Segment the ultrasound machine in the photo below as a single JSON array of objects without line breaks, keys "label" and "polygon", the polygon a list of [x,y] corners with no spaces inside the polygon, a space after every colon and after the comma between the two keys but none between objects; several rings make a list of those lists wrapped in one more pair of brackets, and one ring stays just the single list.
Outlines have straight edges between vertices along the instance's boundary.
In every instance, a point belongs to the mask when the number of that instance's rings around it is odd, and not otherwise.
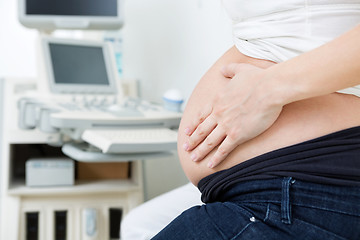
[{"label": "ultrasound machine", "polygon": [[[75,160],[97,161],[102,158],[107,161],[118,160],[123,157],[125,162],[132,158],[152,157],[166,154],[176,149],[177,131],[182,113],[166,110],[163,106],[137,98],[131,98],[124,96],[121,82],[118,76],[111,44],[101,41],[60,39],[49,36],[41,36],[40,50],[45,72],[46,83],[51,94],[42,96],[21,98],[18,102],[19,114],[19,126],[23,129],[37,129],[49,133],[59,132],[62,136],[63,152]],[[82,16],[74,16],[68,12],[65,18],[63,13],[54,11],[73,11],[65,8],[52,8],[52,3],[41,8],[36,8],[36,0],[20,1],[19,12],[20,22],[26,26],[39,29],[43,31],[51,31],[58,28],[69,29],[107,29],[118,28],[122,26],[121,9],[119,5],[115,8],[106,8],[106,4],[102,5],[104,9],[91,8]],[[67,1],[71,6],[71,1],[63,0],[61,5],[65,6]]]}]

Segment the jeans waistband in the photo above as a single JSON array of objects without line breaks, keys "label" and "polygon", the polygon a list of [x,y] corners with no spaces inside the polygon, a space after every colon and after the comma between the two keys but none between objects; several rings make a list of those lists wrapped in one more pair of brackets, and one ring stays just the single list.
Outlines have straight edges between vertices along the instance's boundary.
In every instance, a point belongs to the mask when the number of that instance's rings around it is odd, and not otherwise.
[{"label": "jeans waistband", "polygon": [[231,187],[228,191],[223,194],[221,201],[238,202],[267,203],[273,203],[281,205],[282,213],[282,219],[284,223],[290,223],[291,215],[290,209],[292,205],[322,209],[351,215],[360,216],[360,187],[338,186],[326,185],[300,181],[290,177],[289,177],[266,180],[256,180],[238,183]]},{"label": "jeans waistband", "polygon": [[240,163],[228,169],[217,172],[205,177],[199,181],[198,187],[202,194],[202,201],[206,203],[220,201],[223,195],[230,189],[241,182],[288,177],[292,177],[298,180],[314,183],[336,186],[356,186],[360,187],[360,163],[359,159],[360,149],[360,126],[358,126],[333,133],[317,138],[297,144],[275,150],[255,157]]}]

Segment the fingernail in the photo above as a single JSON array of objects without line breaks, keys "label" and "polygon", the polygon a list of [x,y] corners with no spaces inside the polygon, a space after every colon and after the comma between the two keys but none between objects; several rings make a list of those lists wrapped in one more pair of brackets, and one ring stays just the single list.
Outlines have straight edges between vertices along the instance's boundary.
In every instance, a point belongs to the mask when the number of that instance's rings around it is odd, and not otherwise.
[{"label": "fingernail", "polygon": [[196,161],[197,160],[197,156],[194,152],[193,155],[192,153],[190,157],[192,161]]},{"label": "fingernail", "polygon": [[212,162],[208,162],[207,167],[211,168],[215,167],[214,166]]},{"label": "fingernail", "polygon": [[187,127],[187,129],[186,127],[184,131],[186,135],[190,135],[190,128]]},{"label": "fingernail", "polygon": [[188,151],[189,147],[189,144],[188,143],[184,143],[183,145],[183,149],[186,151]]}]

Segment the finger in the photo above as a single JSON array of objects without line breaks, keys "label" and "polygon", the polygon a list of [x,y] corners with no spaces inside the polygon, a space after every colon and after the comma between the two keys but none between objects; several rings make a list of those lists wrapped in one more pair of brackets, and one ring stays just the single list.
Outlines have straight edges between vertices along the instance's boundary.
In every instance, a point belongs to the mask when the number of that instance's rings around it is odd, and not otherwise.
[{"label": "finger", "polygon": [[226,135],[225,131],[221,128],[220,127],[216,127],[200,145],[195,149],[191,155],[191,159],[194,161],[199,161],[203,159],[217,146],[223,141]]},{"label": "finger", "polygon": [[217,124],[217,121],[211,116],[210,116],[207,118],[200,124],[189,138],[188,145],[188,149],[186,150],[190,151],[194,149],[199,144],[213,131]]},{"label": "finger", "polygon": [[212,105],[208,104],[208,105],[204,107],[201,111],[200,113],[199,111],[198,117],[194,119],[192,123],[187,126],[184,130],[185,134],[189,136],[194,132],[199,125],[200,124],[211,114],[212,110]]},{"label": "finger", "polygon": [[228,136],[224,139],[224,140],[220,145],[216,152],[212,158],[209,162],[207,166],[210,168],[214,168],[215,167],[223,161],[237,146],[238,144]]}]

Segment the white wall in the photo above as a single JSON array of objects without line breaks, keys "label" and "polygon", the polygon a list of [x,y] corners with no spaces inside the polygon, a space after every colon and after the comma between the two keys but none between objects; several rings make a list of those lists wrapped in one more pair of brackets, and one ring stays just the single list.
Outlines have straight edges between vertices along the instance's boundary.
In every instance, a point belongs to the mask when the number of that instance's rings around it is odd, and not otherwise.
[{"label": "white wall", "polygon": [[[140,80],[142,96],[146,99],[160,101],[164,91],[170,88],[179,88],[187,99],[199,79],[205,72],[232,44],[230,22],[221,5],[221,0],[127,0],[124,5],[125,19],[125,25],[123,29],[124,45],[124,77]],[[37,77],[35,42],[37,35],[36,30],[30,30],[23,27],[17,21],[17,0],[0,0],[0,76]],[[178,176],[173,175],[175,180],[165,181],[167,185],[162,186],[149,182],[147,186],[151,197],[185,181],[185,177],[182,174],[176,158],[171,161],[152,161],[147,168],[151,172],[156,171],[159,178],[167,178],[169,173],[179,172]]]},{"label": "white wall", "polygon": [[222,8],[220,0],[127,0],[125,6],[124,47],[124,73],[125,77],[134,77],[141,80],[143,96],[154,100],[158,99],[167,88],[175,87],[181,89],[187,97],[198,80],[220,55],[232,45],[230,23]]},{"label": "white wall", "polygon": [[[2,107],[3,105],[3,96],[0,95],[0,154],[2,153],[3,137],[3,128],[2,130],[3,122],[3,117],[2,119],[3,111]],[[3,179],[1,175],[0,177],[0,217],[3,212],[2,207],[3,195],[4,193],[2,189],[4,184],[1,180],[2,179]],[[4,92],[3,91],[3,83],[0,77],[0,93]],[[4,165],[0,157],[0,173],[2,172],[3,166]],[[1,216],[0,218],[0,223],[1,221]]]},{"label": "white wall", "polygon": [[35,49],[36,31],[27,29],[21,26],[17,19],[17,0],[0,0],[0,76],[7,76],[36,77]]}]

